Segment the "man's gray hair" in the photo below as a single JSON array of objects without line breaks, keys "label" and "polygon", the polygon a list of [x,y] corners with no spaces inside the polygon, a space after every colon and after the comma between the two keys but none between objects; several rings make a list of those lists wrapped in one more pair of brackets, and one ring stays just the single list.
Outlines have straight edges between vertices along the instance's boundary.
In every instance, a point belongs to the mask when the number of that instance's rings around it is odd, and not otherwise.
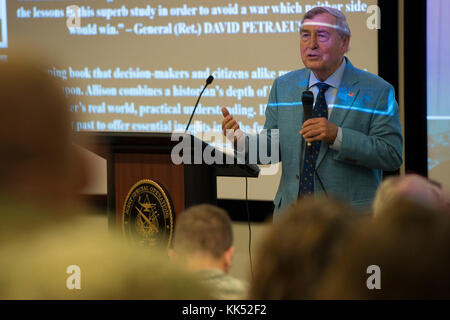
[{"label": "man's gray hair", "polygon": [[348,36],[350,39],[351,35],[351,32],[345,15],[339,10],[334,8],[328,7],[316,7],[306,12],[301,22],[301,25],[303,25],[305,19],[311,19],[320,14],[328,13],[329,14],[335,17],[336,17],[336,24],[338,28],[336,28],[337,31],[341,37]]}]

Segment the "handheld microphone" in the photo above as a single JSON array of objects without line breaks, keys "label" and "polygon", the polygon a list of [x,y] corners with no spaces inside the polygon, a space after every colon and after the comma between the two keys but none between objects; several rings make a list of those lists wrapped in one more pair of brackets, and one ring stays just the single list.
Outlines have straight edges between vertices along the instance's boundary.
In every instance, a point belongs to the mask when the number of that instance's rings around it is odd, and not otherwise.
[{"label": "handheld microphone", "polygon": [[203,93],[207,86],[213,82],[214,78],[211,74],[206,80],[206,84],[204,85],[203,89],[200,94],[198,98],[192,113],[188,122],[187,126],[185,130],[185,134],[186,133],[188,129],[192,119],[197,107],[201,97]]},{"label": "handheld microphone", "polygon": [[[303,122],[307,121],[308,119],[312,118],[312,111],[313,107],[314,99],[313,93],[310,91],[304,91],[302,94],[303,113],[304,115]],[[312,146],[311,142],[307,142],[308,151],[311,155],[312,153]]]}]

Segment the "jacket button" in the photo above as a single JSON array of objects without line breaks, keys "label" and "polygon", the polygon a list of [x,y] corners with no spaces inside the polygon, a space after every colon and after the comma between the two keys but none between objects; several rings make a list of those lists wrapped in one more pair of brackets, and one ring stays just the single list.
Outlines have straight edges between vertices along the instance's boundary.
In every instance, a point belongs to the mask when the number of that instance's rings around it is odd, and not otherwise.
[{"label": "jacket button", "polygon": [[298,174],[296,174],[296,178],[299,179],[300,178]]}]

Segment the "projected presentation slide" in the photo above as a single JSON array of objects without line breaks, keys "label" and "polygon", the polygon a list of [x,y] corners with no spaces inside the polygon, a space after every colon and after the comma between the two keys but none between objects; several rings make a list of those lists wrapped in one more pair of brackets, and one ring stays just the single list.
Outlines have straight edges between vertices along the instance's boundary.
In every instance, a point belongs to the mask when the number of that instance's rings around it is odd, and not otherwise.
[{"label": "projected presentation slide", "polygon": [[[116,132],[171,132],[185,128],[198,96],[209,74],[216,78],[204,93],[193,120],[192,130],[221,131],[221,107],[227,107],[239,122],[242,129],[260,131],[264,123],[264,114],[271,85],[276,77],[303,67],[299,51],[299,23],[304,13],[315,6],[327,5],[340,9],[346,14],[352,33],[348,57],[355,66],[376,74],[378,67],[377,30],[366,27],[371,16],[367,8],[378,2],[357,0],[335,1],[316,1],[310,0],[290,1],[270,0],[222,1],[213,0],[191,1],[118,1],[114,0],[90,1],[27,1],[7,1],[7,18],[1,6],[2,35],[7,31],[9,50],[25,45],[51,59],[52,63],[49,73],[63,81],[65,94],[72,100],[71,110],[78,118],[73,124],[73,131]],[[0,49],[1,58],[5,59],[9,53],[7,49]]]},{"label": "projected presentation slide", "polygon": [[434,179],[445,184],[446,187],[450,187],[450,108],[450,43],[447,38],[450,33],[450,1],[446,0],[429,0],[427,12],[428,17],[427,40],[428,51],[427,53],[428,61],[427,66],[428,76],[427,83],[428,101],[427,105],[428,109],[428,168],[430,178]]}]

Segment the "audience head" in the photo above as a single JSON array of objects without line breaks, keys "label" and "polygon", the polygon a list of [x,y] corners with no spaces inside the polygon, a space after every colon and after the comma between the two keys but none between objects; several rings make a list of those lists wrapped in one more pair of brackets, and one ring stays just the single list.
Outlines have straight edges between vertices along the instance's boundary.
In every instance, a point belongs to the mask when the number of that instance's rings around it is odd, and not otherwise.
[{"label": "audience head", "polygon": [[0,62],[0,100],[2,104],[0,111],[2,122],[0,129],[0,142],[2,152],[0,158],[0,205],[2,220],[0,227],[0,242],[8,238],[16,238],[19,234],[26,236],[48,225],[64,221],[79,210],[79,194],[87,180],[86,167],[79,150],[72,144],[71,127],[72,118],[69,109],[69,102],[64,95],[62,83],[48,74],[48,67],[38,55],[30,56],[23,52],[15,52],[9,51],[7,62]]},{"label": "audience head", "polygon": [[398,199],[388,205],[377,218],[355,230],[353,234],[344,242],[342,253],[331,262],[319,287],[317,298],[322,299],[411,299],[450,298],[450,257],[448,250],[450,243],[450,216],[428,206],[402,199]]},{"label": "audience head", "polygon": [[0,98],[2,105],[0,113],[2,121],[0,128],[0,144],[3,150],[0,160],[0,192],[14,193],[20,196],[27,194],[27,199],[33,198],[40,201],[48,200],[52,202],[71,197],[82,188],[85,181],[79,155],[71,144],[71,116],[69,110],[69,103],[64,94],[62,84],[47,73],[48,67],[38,58],[15,52],[8,55],[8,62],[0,62]]},{"label": "audience head", "polygon": [[182,213],[177,218],[174,235],[173,254],[184,259],[192,268],[197,269],[216,267],[228,273],[231,262],[232,255],[234,251],[232,226],[231,221],[226,211],[213,205],[203,204],[190,207]]},{"label": "audience head", "polygon": [[384,180],[378,189],[373,204],[373,211],[375,216],[378,216],[382,211],[391,214],[384,209],[392,205],[392,203],[401,198],[439,209],[450,210],[450,197],[439,184],[416,174],[406,174],[408,175],[397,177],[390,177]]},{"label": "audience head", "polygon": [[255,273],[250,292],[250,298],[255,299],[309,299],[314,296],[315,286],[328,262],[333,257],[339,254],[341,242],[355,221],[355,215],[349,206],[339,201],[325,198],[305,198],[289,208],[273,225],[262,242],[257,253],[257,258],[255,262]]}]

